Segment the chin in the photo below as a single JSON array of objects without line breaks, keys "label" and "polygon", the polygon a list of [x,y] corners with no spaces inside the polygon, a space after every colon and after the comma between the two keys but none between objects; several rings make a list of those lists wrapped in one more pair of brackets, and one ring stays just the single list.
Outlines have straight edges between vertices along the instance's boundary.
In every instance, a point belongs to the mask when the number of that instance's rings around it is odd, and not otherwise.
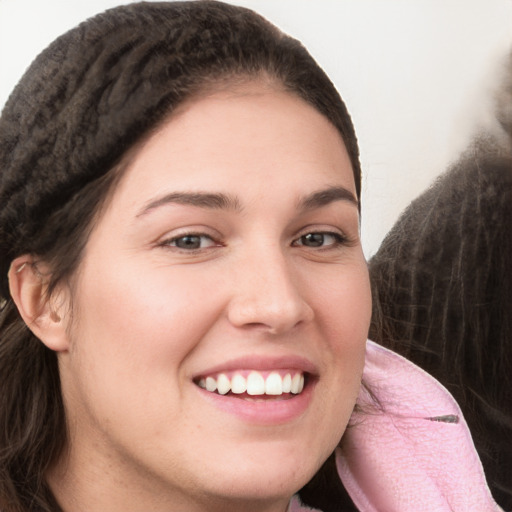
[{"label": "chin", "polygon": [[263,450],[258,450],[258,454],[248,455],[242,459],[238,458],[232,467],[218,468],[216,479],[210,480],[212,494],[223,495],[230,499],[264,501],[288,500],[312,479],[330,453],[326,453],[325,458],[317,459],[308,461],[306,456],[300,455],[301,450],[295,450],[295,454],[283,453],[278,449],[270,449],[266,456]]},{"label": "chin", "polygon": [[[267,502],[271,503],[281,501],[288,502],[292,496],[311,479],[304,475],[292,475],[288,478],[282,478],[282,473],[269,475],[267,471],[267,475],[250,475],[241,478],[239,474],[234,476],[227,481],[223,482],[218,482],[210,491],[210,498],[214,500],[245,503],[250,502]],[[246,508],[240,507],[241,510]]]}]

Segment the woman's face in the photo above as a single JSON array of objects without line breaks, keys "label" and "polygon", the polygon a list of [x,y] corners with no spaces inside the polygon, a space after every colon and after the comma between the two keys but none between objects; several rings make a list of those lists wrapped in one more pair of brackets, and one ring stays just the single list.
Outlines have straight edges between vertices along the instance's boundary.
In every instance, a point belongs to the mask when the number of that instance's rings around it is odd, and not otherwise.
[{"label": "woman's face", "polygon": [[171,503],[175,510],[229,510],[230,502],[236,510],[249,510],[248,501],[284,509],[291,494],[307,482],[338,443],[352,411],[360,384],[370,312],[370,295],[366,264],[361,250],[353,173],[347,152],[338,132],[321,114],[296,96],[253,83],[235,91],[214,94],[185,104],[136,154],[90,238],[75,281],[73,301],[74,320],[68,329],[68,349],[59,354],[63,392],[70,430],[70,451],[56,488],[79,489],[95,487],[95,500],[107,499],[111,510],[168,510]]}]

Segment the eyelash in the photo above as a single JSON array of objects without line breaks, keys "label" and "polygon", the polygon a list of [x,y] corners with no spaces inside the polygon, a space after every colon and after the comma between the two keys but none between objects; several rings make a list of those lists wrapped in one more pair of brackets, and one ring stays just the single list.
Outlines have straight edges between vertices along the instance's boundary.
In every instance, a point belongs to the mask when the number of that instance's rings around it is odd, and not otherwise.
[{"label": "eyelash", "polygon": [[[345,236],[339,233],[330,231],[312,231],[304,233],[292,242],[292,246],[297,247],[302,247],[320,250],[326,250],[335,249],[349,244],[350,240]],[[208,234],[202,233],[191,232],[182,234],[165,240],[159,245],[163,247],[170,247],[188,253],[198,253],[213,247],[223,245]],[[187,239],[207,239],[211,243],[206,247],[181,247],[178,245],[179,241]],[[306,237],[317,237],[321,236],[320,245],[313,245],[309,246],[304,243]],[[326,237],[331,237],[334,241],[326,246],[324,243]]]}]

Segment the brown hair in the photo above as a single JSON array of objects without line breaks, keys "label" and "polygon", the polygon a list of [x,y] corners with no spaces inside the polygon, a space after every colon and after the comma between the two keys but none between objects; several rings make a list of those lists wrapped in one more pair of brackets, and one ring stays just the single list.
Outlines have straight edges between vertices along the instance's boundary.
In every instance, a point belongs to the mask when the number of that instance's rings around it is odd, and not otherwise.
[{"label": "brown hair", "polygon": [[512,171],[512,51],[504,61],[503,74],[494,95],[496,128],[478,134],[455,163],[406,209],[387,236],[369,265],[373,299],[373,312],[370,337],[407,357],[430,373],[449,389],[461,407],[483,465],[489,487],[497,503],[505,510],[512,510]]},{"label": "brown hair", "polygon": [[459,403],[469,426],[493,496],[506,511],[512,508],[512,232],[512,158],[499,150],[486,137],[477,141],[448,172],[409,206],[387,236],[369,265],[373,299],[373,314],[369,337],[400,353],[423,368],[446,386]]},{"label": "brown hair", "polygon": [[[45,481],[45,473],[61,454],[66,441],[66,425],[56,355],[42,344],[24,324],[9,294],[7,274],[13,258],[30,253],[51,267],[50,292],[58,282],[70,277],[78,265],[95,216],[112,189],[120,172],[119,165],[129,150],[168,116],[178,105],[206,88],[235,77],[267,77],[310,103],[338,129],[351,159],[358,197],[361,185],[357,143],[351,120],[343,102],[330,80],[298,41],[284,34],[257,14],[247,9],[212,1],[138,3],[112,9],[87,21],[60,37],[37,57],[11,95],[0,117],[0,400],[0,508],[5,512],[33,510],[53,511],[60,510]],[[314,504],[315,489],[304,492]]]}]

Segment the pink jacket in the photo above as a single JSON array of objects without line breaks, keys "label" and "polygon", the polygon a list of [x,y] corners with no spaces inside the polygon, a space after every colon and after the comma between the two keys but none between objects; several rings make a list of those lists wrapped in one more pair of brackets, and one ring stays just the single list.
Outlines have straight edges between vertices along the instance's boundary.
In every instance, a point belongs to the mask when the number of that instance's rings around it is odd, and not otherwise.
[{"label": "pink jacket", "polygon": [[[343,442],[343,453],[338,449],[336,453],[337,470],[344,485],[360,512],[494,512],[502,510],[493,500],[485,480],[483,470],[466,423],[456,402],[442,385],[421,369],[397,354],[368,341],[363,379],[379,401],[382,409],[376,409],[367,393],[362,388],[358,401],[364,412],[354,413],[352,425],[345,434]],[[290,512],[312,510],[302,506],[295,497],[290,505]]]}]

